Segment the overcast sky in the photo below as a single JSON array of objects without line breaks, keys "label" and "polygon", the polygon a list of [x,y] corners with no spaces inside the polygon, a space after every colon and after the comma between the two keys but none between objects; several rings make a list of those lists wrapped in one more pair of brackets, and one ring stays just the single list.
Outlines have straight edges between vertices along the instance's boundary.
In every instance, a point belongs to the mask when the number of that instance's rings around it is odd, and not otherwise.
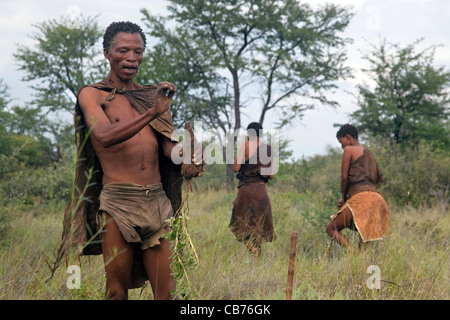
[{"label": "overcast sky", "polygon": [[[441,43],[435,54],[435,64],[450,68],[450,1],[446,0],[338,0],[332,1],[306,0],[314,6],[328,2],[344,5],[350,5],[355,15],[343,36],[353,39],[353,43],[347,47],[348,57],[348,64],[354,71],[354,78],[339,83],[339,89],[330,95],[339,102],[342,107],[335,109],[318,105],[317,110],[307,111],[301,122],[297,121],[294,125],[283,130],[284,137],[292,140],[290,147],[294,152],[294,158],[308,157],[317,154],[325,154],[327,146],[338,147],[335,137],[336,128],[333,127],[333,123],[351,122],[347,115],[357,109],[355,96],[356,92],[355,85],[364,81],[366,76],[361,72],[361,68],[368,65],[361,57],[361,51],[367,51],[368,43],[378,44],[381,39],[405,45],[411,43],[419,38],[424,38],[420,48]],[[140,9],[147,8],[151,14],[166,15],[166,1],[148,0],[144,1],[96,0],[75,0],[71,1],[61,0],[0,0],[1,7],[0,16],[0,26],[2,33],[0,40],[1,49],[0,58],[0,78],[8,85],[10,94],[17,104],[23,105],[32,99],[28,83],[20,81],[23,75],[17,69],[17,65],[12,56],[17,48],[17,43],[32,46],[33,42],[28,36],[36,31],[33,24],[67,15],[73,15],[80,11],[86,16],[98,16],[99,25],[104,29],[110,22],[127,20],[140,23],[142,18]],[[265,121],[265,127],[271,130],[274,114]],[[256,119],[243,118],[243,126]]]}]

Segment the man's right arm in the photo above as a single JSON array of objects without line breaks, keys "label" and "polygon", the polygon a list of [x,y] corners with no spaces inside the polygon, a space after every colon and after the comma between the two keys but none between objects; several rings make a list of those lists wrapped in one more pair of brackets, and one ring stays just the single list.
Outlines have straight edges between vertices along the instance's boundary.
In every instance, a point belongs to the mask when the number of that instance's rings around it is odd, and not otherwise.
[{"label": "man's right arm", "polygon": [[92,135],[105,149],[129,139],[135,135],[151,121],[160,114],[159,110],[154,110],[151,108],[145,113],[134,118],[128,121],[113,123],[107,117],[102,107],[102,97],[98,89],[87,87],[81,90],[78,98],[81,109],[83,113],[86,124]]}]

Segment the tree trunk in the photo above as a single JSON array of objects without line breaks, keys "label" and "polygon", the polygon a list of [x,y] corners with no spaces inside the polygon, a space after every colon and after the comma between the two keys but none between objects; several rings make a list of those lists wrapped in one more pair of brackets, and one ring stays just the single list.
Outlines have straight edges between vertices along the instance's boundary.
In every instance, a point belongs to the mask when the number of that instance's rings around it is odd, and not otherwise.
[{"label": "tree trunk", "polygon": [[[228,163],[230,162],[232,157],[229,154],[228,157],[227,157],[227,153],[229,150],[228,151],[224,145],[223,150],[223,159],[226,166],[226,175],[225,179],[226,183],[226,187],[227,191],[232,191],[234,188],[234,178],[233,163]],[[230,161],[227,161],[227,158],[230,160]],[[230,143],[230,141],[227,142]],[[231,137],[226,137],[229,138]]]},{"label": "tree trunk", "polygon": [[232,191],[234,188],[234,177],[233,164],[226,164],[226,183],[227,191]]},{"label": "tree trunk", "polygon": [[233,82],[234,96],[234,102],[235,122],[235,128],[234,126],[235,131],[240,129],[241,127],[240,106],[240,95],[239,78],[237,73],[238,72],[233,69],[231,73],[232,73]]}]

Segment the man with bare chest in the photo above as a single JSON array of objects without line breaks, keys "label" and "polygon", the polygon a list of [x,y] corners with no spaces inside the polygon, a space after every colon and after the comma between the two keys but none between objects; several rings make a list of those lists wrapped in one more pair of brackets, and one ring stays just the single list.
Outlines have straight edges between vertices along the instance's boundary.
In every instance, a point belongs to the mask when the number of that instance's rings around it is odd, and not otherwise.
[{"label": "man with bare chest", "polygon": [[84,87],[80,90],[77,104],[89,137],[89,141],[100,165],[102,173],[98,212],[102,219],[101,240],[101,249],[105,263],[106,279],[106,299],[127,299],[135,260],[138,258],[144,269],[146,276],[150,281],[155,299],[172,299],[171,292],[175,287],[175,281],[171,278],[170,261],[171,252],[169,242],[161,236],[171,228],[166,221],[173,215],[173,208],[163,188],[161,173],[161,162],[171,162],[171,152],[178,142],[170,140],[172,127],[169,105],[176,90],[176,85],[169,82],[162,82],[157,85],[140,85],[133,81],[142,61],[146,43],[145,36],[138,25],[128,22],[115,22],[107,28],[103,39],[104,55],[110,64],[110,71],[107,78],[98,83]]}]

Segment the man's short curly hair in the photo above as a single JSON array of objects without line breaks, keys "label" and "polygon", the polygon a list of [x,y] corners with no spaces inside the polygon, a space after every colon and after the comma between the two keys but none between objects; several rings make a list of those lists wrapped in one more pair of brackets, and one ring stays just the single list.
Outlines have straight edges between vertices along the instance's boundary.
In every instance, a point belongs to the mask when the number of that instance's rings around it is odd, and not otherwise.
[{"label": "man's short curly hair", "polygon": [[103,38],[103,46],[104,50],[109,50],[113,41],[114,37],[120,32],[131,33],[136,33],[140,34],[144,44],[144,49],[146,45],[146,37],[143,31],[140,26],[134,23],[128,21],[124,22],[123,20],[119,22],[114,22],[109,25],[105,31]]},{"label": "man's short curly hair", "polygon": [[358,139],[358,133],[357,128],[352,125],[348,124],[344,124],[346,125],[341,126],[336,135],[337,138],[344,137],[348,134],[353,137],[353,138]]}]

